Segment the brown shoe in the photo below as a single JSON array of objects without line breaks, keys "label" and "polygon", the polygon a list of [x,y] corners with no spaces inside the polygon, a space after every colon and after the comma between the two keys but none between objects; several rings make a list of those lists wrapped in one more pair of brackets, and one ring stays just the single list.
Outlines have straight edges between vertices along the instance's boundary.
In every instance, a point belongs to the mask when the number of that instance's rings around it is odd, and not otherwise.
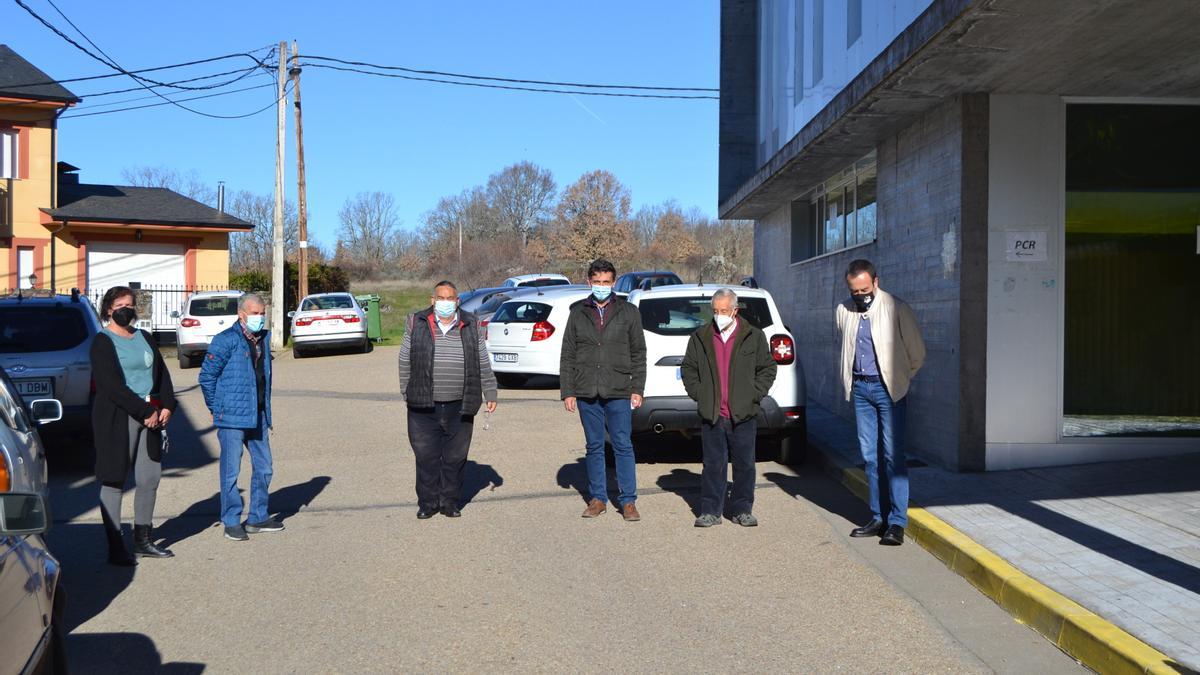
[{"label": "brown shoe", "polygon": [[583,518],[594,518],[606,512],[606,506],[604,502],[598,499],[591,499],[582,515]]},{"label": "brown shoe", "polygon": [[630,502],[622,507],[622,515],[625,521],[630,522],[635,522],[640,520],[640,515],[634,503]]}]

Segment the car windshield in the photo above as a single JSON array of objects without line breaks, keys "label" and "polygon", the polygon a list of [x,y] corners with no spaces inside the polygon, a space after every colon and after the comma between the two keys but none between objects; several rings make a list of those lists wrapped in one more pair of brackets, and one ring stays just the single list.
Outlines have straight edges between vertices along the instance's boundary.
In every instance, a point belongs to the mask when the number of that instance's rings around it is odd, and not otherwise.
[{"label": "car windshield", "polygon": [[353,302],[351,296],[345,295],[333,295],[329,296],[319,296],[306,298],[300,311],[309,311],[339,309],[353,309]]},{"label": "car windshield", "polygon": [[[638,306],[644,329],[656,334],[666,336],[678,336],[689,335],[712,320],[711,296],[694,297],[644,298]],[[760,329],[773,324],[766,298],[757,297],[739,298],[739,316]]]},{"label": "car windshield", "polygon": [[491,319],[491,323],[535,323],[547,320],[552,310],[552,306],[544,303],[523,301],[510,301],[500,306]]},{"label": "car windshield", "polygon": [[238,297],[209,297],[192,299],[189,307],[188,314],[197,317],[205,317],[234,315],[238,313]]},{"label": "car windshield", "polygon": [[558,278],[541,278],[519,283],[521,287],[543,287],[552,286],[569,285],[569,280]]},{"label": "car windshield", "polygon": [[70,349],[83,343],[89,336],[82,306],[46,305],[14,305],[0,308],[0,353],[24,353],[58,351]]},{"label": "car windshield", "polygon": [[640,289],[644,283],[650,288],[673,285],[681,285],[682,281],[679,277],[673,274],[667,275],[651,275],[642,277],[636,281]]}]

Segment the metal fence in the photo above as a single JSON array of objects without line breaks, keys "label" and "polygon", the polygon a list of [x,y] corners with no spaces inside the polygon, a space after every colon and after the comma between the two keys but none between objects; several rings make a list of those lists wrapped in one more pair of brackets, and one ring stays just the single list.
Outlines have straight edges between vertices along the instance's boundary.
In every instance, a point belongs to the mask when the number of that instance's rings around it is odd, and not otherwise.
[{"label": "metal fence", "polygon": [[[138,315],[138,327],[156,333],[175,333],[180,316],[185,312],[188,299],[196,292],[229,290],[227,286],[181,285],[142,286],[134,284],[129,286],[134,290]],[[80,294],[87,297],[99,312],[102,300],[109,288],[103,287],[80,290]],[[19,292],[32,297],[50,295],[49,289],[12,289],[5,291],[5,295],[15,295]],[[70,296],[74,289],[68,288],[57,289],[58,294]]]}]

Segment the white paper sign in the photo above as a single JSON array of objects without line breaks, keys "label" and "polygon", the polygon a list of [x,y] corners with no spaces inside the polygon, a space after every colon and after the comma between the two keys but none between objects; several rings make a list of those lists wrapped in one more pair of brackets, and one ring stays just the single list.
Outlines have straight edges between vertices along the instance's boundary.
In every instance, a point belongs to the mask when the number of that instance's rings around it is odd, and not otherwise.
[{"label": "white paper sign", "polygon": [[1047,260],[1047,233],[1043,231],[1035,231],[1031,232],[1008,232],[1006,249],[1007,261],[1034,262]]}]

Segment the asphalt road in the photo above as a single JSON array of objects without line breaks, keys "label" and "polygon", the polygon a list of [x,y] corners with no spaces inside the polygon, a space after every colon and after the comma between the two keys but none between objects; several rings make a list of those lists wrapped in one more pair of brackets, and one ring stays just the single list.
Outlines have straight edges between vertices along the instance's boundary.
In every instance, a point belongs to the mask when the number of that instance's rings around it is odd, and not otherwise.
[{"label": "asphalt road", "polygon": [[[95,480],[83,470],[60,470],[51,489],[57,523],[49,541],[64,563],[68,596],[69,655],[76,672],[245,672],[648,671],[1067,672],[1081,667],[987,600],[915,544],[896,549],[845,536],[866,514],[860,502],[812,466],[797,471],[760,461],[756,505],[760,527],[692,528],[700,468],[697,446],[657,443],[638,446],[639,523],[625,523],[613,510],[595,521],[578,517],[584,506],[583,434],[576,417],[563,411],[554,388],[502,390],[500,407],[486,431],[480,416],[467,472],[463,518],[415,520],[414,469],[395,372],[396,348],[379,348],[370,354],[275,360],[272,511],[281,515],[288,529],[237,543],[224,539],[217,524],[217,444],[192,371],[172,370],[181,399],[156,511],[156,525],[177,558],[145,561],[134,571],[106,567]],[[132,517],[132,493],[126,493],[126,523]]]}]

